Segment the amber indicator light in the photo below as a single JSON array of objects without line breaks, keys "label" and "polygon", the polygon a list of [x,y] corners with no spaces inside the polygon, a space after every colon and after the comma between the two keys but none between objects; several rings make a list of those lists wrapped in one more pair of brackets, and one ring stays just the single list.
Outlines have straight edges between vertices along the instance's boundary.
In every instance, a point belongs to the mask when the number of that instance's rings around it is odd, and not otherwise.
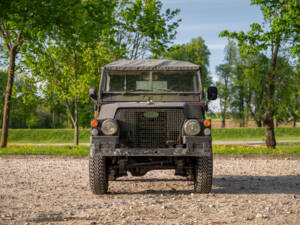
[{"label": "amber indicator light", "polygon": [[99,123],[98,122],[97,120],[93,120],[92,122],[91,120],[91,126],[93,127],[97,127]]},{"label": "amber indicator light", "polygon": [[209,120],[204,120],[204,125],[205,127],[209,127],[211,125],[211,121]]}]

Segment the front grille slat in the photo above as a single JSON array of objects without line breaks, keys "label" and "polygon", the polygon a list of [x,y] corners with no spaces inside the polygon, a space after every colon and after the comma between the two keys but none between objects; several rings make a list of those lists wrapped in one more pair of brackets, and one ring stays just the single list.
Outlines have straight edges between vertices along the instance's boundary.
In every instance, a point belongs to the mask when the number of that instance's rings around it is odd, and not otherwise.
[{"label": "front grille slat", "polygon": [[138,148],[160,148],[167,147],[167,141],[172,142],[176,144],[180,144],[181,136],[181,129],[184,118],[183,109],[179,108],[167,109],[119,109],[116,114],[115,118],[119,121],[121,133],[120,138],[120,143],[125,146],[129,147]]}]

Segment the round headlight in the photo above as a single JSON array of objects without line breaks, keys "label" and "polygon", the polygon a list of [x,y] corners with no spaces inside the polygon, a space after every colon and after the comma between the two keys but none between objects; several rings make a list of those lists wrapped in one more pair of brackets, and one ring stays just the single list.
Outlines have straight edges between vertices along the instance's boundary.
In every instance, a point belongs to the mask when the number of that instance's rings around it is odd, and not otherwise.
[{"label": "round headlight", "polygon": [[102,131],[104,135],[111,136],[117,133],[118,129],[118,125],[117,125],[116,121],[109,119],[107,120],[106,120],[102,123],[101,130]]},{"label": "round headlight", "polygon": [[201,129],[201,127],[199,121],[195,120],[189,120],[184,123],[184,130],[186,135],[190,136],[194,136],[200,133]]}]

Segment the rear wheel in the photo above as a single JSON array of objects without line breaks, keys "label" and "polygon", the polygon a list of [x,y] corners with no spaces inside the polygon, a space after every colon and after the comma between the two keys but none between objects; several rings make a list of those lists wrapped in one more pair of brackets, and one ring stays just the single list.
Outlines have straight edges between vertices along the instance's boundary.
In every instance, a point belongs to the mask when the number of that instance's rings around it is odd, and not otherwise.
[{"label": "rear wheel", "polygon": [[108,187],[108,180],[106,164],[106,158],[102,156],[96,155],[92,155],[94,156],[90,156],[89,161],[89,174],[90,186],[93,193],[98,195],[107,193]]},{"label": "rear wheel", "polygon": [[208,157],[201,157],[197,158],[196,163],[194,174],[195,174],[194,181],[194,191],[197,193],[207,193],[211,192],[212,186],[213,165],[213,160],[212,156]]}]

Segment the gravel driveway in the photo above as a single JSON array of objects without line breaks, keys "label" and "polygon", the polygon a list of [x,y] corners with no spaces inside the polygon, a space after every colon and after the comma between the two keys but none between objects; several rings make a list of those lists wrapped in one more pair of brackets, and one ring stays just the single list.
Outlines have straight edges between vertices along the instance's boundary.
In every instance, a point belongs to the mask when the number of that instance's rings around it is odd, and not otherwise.
[{"label": "gravel driveway", "polygon": [[71,158],[47,157],[0,157],[0,224],[139,224],[296,224],[300,224],[300,160],[236,159],[215,159],[214,167],[213,193],[201,195],[192,193],[193,185],[181,177],[174,176],[172,171],[153,171],[142,177],[133,177],[129,176],[110,183],[108,195],[96,196],[90,192],[88,184],[88,160],[84,158],[77,159]]}]

